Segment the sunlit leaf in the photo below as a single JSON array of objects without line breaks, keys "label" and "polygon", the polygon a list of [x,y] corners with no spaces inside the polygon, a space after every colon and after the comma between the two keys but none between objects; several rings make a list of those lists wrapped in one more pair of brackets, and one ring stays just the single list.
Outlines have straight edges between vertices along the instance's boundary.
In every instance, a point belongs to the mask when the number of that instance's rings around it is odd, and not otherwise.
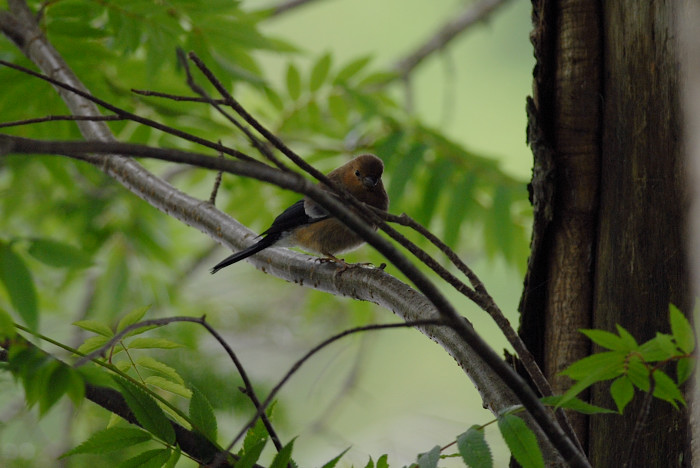
[{"label": "sunlit leaf", "polygon": [[686,404],[681,391],[673,380],[666,374],[660,370],[656,370],[653,374],[653,376],[655,383],[653,395],[655,397],[666,401],[670,403],[676,408],[677,408],[676,400],[677,401],[684,405]]},{"label": "sunlit leaf", "polygon": [[626,406],[632,399],[634,395],[634,386],[627,376],[622,376],[613,381],[610,388],[611,395],[616,404],[619,413],[622,414]]},{"label": "sunlit leaf", "polygon": [[173,349],[178,348],[183,346],[165,338],[149,338],[143,337],[141,338],[134,338],[128,343],[128,347],[132,349],[152,349],[156,348],[163,349]]},{"label": "sunlit leaf", "polygon": [[95,320],[82,320],[71,323],[72,324],[85,330],[93,332],[108,338],[111,338],[114,334],[110,327],[103,323]]},{"label": "sunlit leaf", "polygon": [[677,377],[678,385],[683,384],[692,374],[694,370],[696,361],[695,358],[688,357],[679,359],[677,363]]},{"label": "sunlit leaf", "polygon": [[682,351],[689,354],[693,352],[695,345],[695,339],[693,329],[689,321],[675,305],[671,304],[669,306],[671,330],[677,345]]},{"label": "sunlit leaf", "polygon": [[629,350],[625,341],[619,336],[604,330],[590,329],[581,329],[580,332],[585,335],[595,343],[602,347],[612,350],[621,351],[625,351]]},{"label": "sunlit leaf", "polygon": [[183,385],[162,377],[160,376],[150,376],[145,378],[144,382],[149,385],[151,385],[183,397],[186,398],[190,398],[193,392]]},{"label": "sunlit leaf", "polygon": [[541,400],[544,404],[560,408],[571,409],[583,414],[598,414],[615,413],[615,411],[588,403],[577,398],[573,398],[564,400],[564,396],[559,395],[541,398]]},{"label": "sunlit leaf", "polygon": [[119,322],[117,326],[117,332],[121,332],[125,328],[138,322],[142,319],[151,306],[147,304],[147,306],[138,307],[134,309],[125,315]]}]

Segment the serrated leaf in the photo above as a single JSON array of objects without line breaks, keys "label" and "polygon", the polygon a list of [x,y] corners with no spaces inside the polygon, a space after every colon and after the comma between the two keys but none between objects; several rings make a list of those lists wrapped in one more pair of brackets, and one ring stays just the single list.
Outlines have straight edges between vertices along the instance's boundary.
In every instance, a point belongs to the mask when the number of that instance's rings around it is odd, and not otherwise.
[{"label": "serrated leaf", "polygon": [[[193,427],[207,437],[211,441],[216,442],[217,438],[217,423],[213,408],[204,394],[197,387],[192,387],[192,396],[189,405],[189,414]],[[263,446],[266,439],[263,439]]]},{"label": "serrated leaf", "polygon": [[39,414],[43,416],[47,413],[50,408],[54,406],[57,401],[67,392],[70,381],[70,369],[62,363],[58,362],[53,362],[51,365],[52,369],[49,373],[47,378],[45,391],[39,401]]},{"label": "serrated leaf", "polygon": [[102,323],[95,320],[82,320],[71,323],[73,325],[79,327],[85,330],[93,332],[108,338],[111,338],[114,334],[110,327]]},{"label": "serrated leaf", "polygon": [[115,381],[122,390],[122,394],[127,404],[142,427],[167,443],[172,445],[175,441],[175,435],[173,427],[161,408],[156,403],[146,392],[134,384],[120,377],[114,377]]},{"label": "serrated leaf", "polygon": [[89,354],[105,345],[109,340],[107,337],[99,335],[100,336],[94,336],[87,339],[78,347],[77,351],[82,354],[85,355]]},{"label": "serrated leaf", "polygon": [[676,372],[678,385],[682,385],[692,374],[694,370],[695,364],[695,359],[688,357],[679,359],[677,363],[677,368]]},{"label": "serrated leaf", "polygon": [[627,364],[626,375],[634,385],[638,387],[641,391],[648,392],[650,383],[649,380],[650,370],[638,356],[631,356]]},{"label": "serrated leaf", "polygon": [[535,436],[531,430],[521,418],[511,414],[506,414],[498,417],[497,423],[500,431],[513,456],[523,468],[544,468],[544,461]]},{"label": "serrated leaf", "polygon": [[317,91],[323,84],[328,76],[331,64],[331,56],[329,53],[325,53],[314,65],[310,77],[309,84],[309,88],[311,92]]},{"label": "serrated leaf", "polygon": [[175,369],[149,356],[141,356],[134,362],[138,365],[152,371],[157,372],[180,384],[184,385],[184,381]]},{"label": "serrated leaf", "polygon": [[160,376],[150,376],[145,378],[144,382],[148,384],[186,398],[190,398],[192,396],[192,392],[187,388],[183,385],[172,381],[172,380],[167,379]]},{"label": "serrated leaf", "polygon": [[13,338],[16,334],[16,328],[14,322],[12,318],[8,312],[1,308],[0,309],[0,340],[9,338]]},{"label": "serrated leaf", "polygon": [[677,407],[676,400],[685,406],[686,403],[680,390],[674,381],[666,374],[660,370],[656,370],[653,374],[655,385],[653,395],[654,397],[659,398],[672,404],[676,409]]},{"label": "serrated leaf", "polygon": [[269,467],[270,468],[286,468],[289,463],[291,459],[295,439],[293,439],[287,444],[277,453]]},{"label": "serrated leaf", "polygon": [[82,443],[76,447],[62,454],[60,458],[77,454],[94,453],[106,453],[130,447],[152,439],[151,435],[143,430],[130,427],[111,427],[95,433]]},{"label": "serrated leaf", "polygon": [[420,454],[417,459],[417,463],[419,468],[437,468],[437,465],[440,459],[440,446],[436,444],[430,451]]},{"label": "serrated leaf", "polygon": [[134,309],[125,315],[119,322],[117,326],[117,332],[120,332],[127,327],[135,323],[139,322],[150,308],[152,306],[148,305]]},{"label": "serrated leaf", "polygon": [[489,468],[493,467],[493,458],[489,447],[485,439],[483,430],[478,426],[474,425],[465,432],[457,437],[457,443],[459,452],[465,464],[472,468]]},{"label": "serrated leaf", "polygon": [[659,348],[668,356],[664,359],[670,359],[674,357],[679,355],[680,352],[673,339],[671,335],[666,334],[657,332],[654,339],[658,342]]},{"label": "serrated leaf", "polygon": [[366,57],[361,57],[350,62],[341,68],[339,72],[336,75],[334,81],[335,84],[345,83],[354,76],[367,66],[367,65],[371,60],[371,56],[364,56]]},{"label": "serrated leaf", "polygon": [[0,282],[2,282],[8,294],[11,304],[27,326],[32,330],[36,330],[38,326],[38,321],[37,294],[32,276],[23,259],[15,253],[10,244],[0,242]]},{"label": "serrated leaf", "polygon": [[301,94],[301,77],[299,72],[296,66],[292,63],[290,63],[287,69],[286,78],[287,91],[290,98],[294,101],[298,100]]},{"label": "serrated leaf", "polygon": [[165,338],[159,338],[155,337],[151,338],[141,337],[143,338],[135,338],[131,340],[128,344],[128,348],[133,349],[173,349],[183,347],[183,345],[174,342]]},{"label": "serrated leaf", "polygon": [[693,352],[695,345],[695,339],[693,329],[689,321],[675,305],[670,304],[669,307],[671,331],[674,339],[678,347],[684,352],[688,354]]},{"label": "serrated leaf", "polygon": [[648,363],[668,359],[668,352],[663,348],[657,334],[657,337],[651,339],[644,343],[639,347],[639,351],[641,354],[643,359]]},{"label": "serrated leaf", "polygon": [[262,439],[253,444],[246,450],[242,453],[239,459],[236,463],[235,468],[252,468],[259,459],[260,455],[266,444],[267,439]]},{"label": "serrated leaf", "polygon": [[554,396],[544,397],[540,399],[544,404],[560,408],[570,409],[583,414],[596,414],[615,413],[615,411],[605,408],[587,403],[575,397],[564,401],[563,396],[559,395]]},{"label": "serrated leaf", "polygon": [[267,440],[268,436],[268,433],[261,419],[259,417],[253,427],[248,430],[244,439],[243,446],[244,452],[250,451],[259,441]]},{"label": "serrated leaf", "polygon": [[595,343],[604,348],[616,351],[628,351],[625,341],[619,336],[604,330],[592,329],[580,329],[579,331],[590,339]]},{"label": "serrated leaf", "polygon": [[618,324],[616,324],[616,328],[621,339],[625,344],[626,348],[631,350],[638,348],[638,344],[635,338],[624,328]]},{"label": "serrated leaf", "polygon": [[623,414],[624,409],[634,396],[634,386],[627,376],[623,376],[613,381],[610,387],[610,392],[613,399],[614,400],[620,414]]},{"label": "serrated leaf", "polygon": [[323,465],[322,468],[334,468],[337,464],[338,462],[344,455],[346,453],[350,450],[350,446],[344,450],[337,456]]},{"label": "serrated leaf", "polygon": [[612,378],[622,372],[626,355],[626,353],[617,351],[610,351],[593,354],[573,363],[560,373],[576,380],[580,380],[585,378],[589,378],[593,375],[597,376],[599,380],[603,380]]},{"label": "serrated leaf", "polygon": [[118,465],[118,468],[161,468],[169,459],[171,455],[171,451],[168,447],[164,449],[154,449],[143,452],[126,460]]},{"label": "serrated leaf", "polygon": [[68,244],[56,240],[35,238],[30,240],[30,244],[27,252],[32,256],[43,263],[50,266],[60,268],[72,268],[76,269],[89,267],[92,263],[91,259],[81,250]]}]

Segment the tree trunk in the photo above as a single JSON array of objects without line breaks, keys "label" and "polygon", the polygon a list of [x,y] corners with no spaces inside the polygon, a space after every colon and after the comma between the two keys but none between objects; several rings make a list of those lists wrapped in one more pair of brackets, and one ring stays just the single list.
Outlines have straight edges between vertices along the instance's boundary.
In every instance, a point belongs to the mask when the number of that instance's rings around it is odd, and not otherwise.
[{"label": "tree trunk", "polygon": [[[641,342],[653,337],[657,331],[668,332],[668,305],[671,301],[689,315],[692,303],[686,260],[687,199],[679,104],[679,72],[675,23],[678,0],[658,1],[618,0],[611,2],[533,0],[534,42],[537,61],[533,99],[529,105],[529,137],[535,159],[531,192],[535,213],[531,258],[521,305],[521,334],[532,349],[557,393],[565,390],[570,383],[555,374],[588,353],[588,342],[577,330],[590,327],[614,331],[616,323],[622,325]],[[638,394],[622,416],[574,417],[574,427],[588,450],[592,466],[681,466],[688,463],[687,413],[655,400],[630,460],[629,444],[640,410],[642,395]],[[593,404],[614,408],[607,384],[593,387],[590,397]]]}]

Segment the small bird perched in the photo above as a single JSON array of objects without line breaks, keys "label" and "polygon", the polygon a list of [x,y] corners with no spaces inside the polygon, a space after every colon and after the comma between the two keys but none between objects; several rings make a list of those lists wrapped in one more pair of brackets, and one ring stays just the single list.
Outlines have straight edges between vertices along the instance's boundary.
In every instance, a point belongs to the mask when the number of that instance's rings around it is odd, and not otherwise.
[{"label": "small bird perched", "polygon": [[[309,198],[305,198],[295,203],[275,218],[271,226],[260,235],[260,239],[254,244],[226,258],[211,269],[212,274],[223,268],[255,254],[268,247],[274,246],[283,247],[299,247],[310,252],[317,253],[333,260],[335,254],[349,251],[361,245],[364,241],[340,221],[332,216],[322,207]],[[371,154],[362,154],[326,175],[333,182],[344,188],[358,200],[385,211],[388,207],[389,200],[381,179],[384,167],[382,160]],[[328,187],[321,184],[322,189],[330,191]]]}]

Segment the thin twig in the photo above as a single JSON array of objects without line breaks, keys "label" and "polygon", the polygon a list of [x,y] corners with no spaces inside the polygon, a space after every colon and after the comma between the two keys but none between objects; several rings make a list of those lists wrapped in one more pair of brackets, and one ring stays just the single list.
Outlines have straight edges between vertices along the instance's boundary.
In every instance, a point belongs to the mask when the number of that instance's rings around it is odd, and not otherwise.
[{"label": "thin twig", "polygon": [[376,324],[357,327],[343,331],[326,339],[307,352],[304,356],[295,362],[280,381],[273,387],[268,396],[262,403],[258,411],[240,431],[236,437],[230,443],[227,450],[230,450],[240,439],[255,423],[275,397],[281,388],[299,369],[306,361],[322,349],[336,341],[350,335],[357,333],[374,330],[379,330],[397,328],[415,327],[436,326],[448,326],[445,322],[441,320],[431,319],[433,320],[419,320],[399,323],[383,324]]},{"label": "thin twig", "polygon": [[162,131],[175,136],[230,155],[243,160],[253,162],[260,164],[259,162],[247,155],[239,151],[220,145],[218,145],[207,140],[162,124],[158,122],[137,115],[115,106],[101,99],[95,97],[90,94],[65,83],[29,69],[0,59],[0,64],[45,81],[63,89],[67,90],[80,96],[124,118]]},{"label": "thin twig", "polygon": [[271,11],[270,16],[272,17],[281,15],[290,11],[298,7],[302,6],[317,0],[284,0],[276,6],[270,8]]},{"label": "thin twig", "polygon": [[[186,81],[188,85],[195,93],[199,94],[202,98],[219,112],[223,116],[243,133],[248,139],[251,144],[264,156],[279,168],[286,171],[289,169],[276,158],[266,145],[262,142],[234,117],[224,110],[218,102],[209,96],[207,92],[200,86],[196,83],[192,76],[188,61],[182,48],[177,48],[177,56],[186,73]],[[223,88],[223,85],[219,82],[217,88]]]},{"label": "thin twig", "polygon": [[[204,327],[219,343],[231,359],[235,366],[244,384],[246,394],[251,400],[257,410],[260,406],[260,402],[242,364],[232,349],[219,333],[205,320],[205,316],[197,317],[178,316],[165,318],[144,320],[130,325],[117,333],[99,348],[77,360],[73,365],[75,369],[103,355],[106,351],[114,346],[132,331],[146,327],[167,325],[171,323],[182,322],[196,323]],[[267,416],[263,413],[261,417],[272,440],[278,451],[283,447]]]},{"label": "thin twig", "polygon": [[125,120],[125,117],[116,115],[110,116],[85,116],[63,115],[51,115],[45,117],[0,123],[0,128],[10,127],[38,123],[56,121],[118,121]]},{"label": "thin twig", "polygon": [[138,95],[149,97],[158,97],[180,102],[192,102],[209,104],[213,101],[219,104],[225,104],[225,101],[221,99],[208,99],[200,97],[187,96],[177,95],[155,91],[147,90],[143,90],[132,88],[131,92]]},{"label": "thin twig", "polygon": [[[210,196],[209,201],[213,206],[215,203],[219,188],[222,180],[223,172],[221,169],[217,173],[212,191]],[[223,159],[224,156],[223,153],[219,153],[219,159]]]}]

